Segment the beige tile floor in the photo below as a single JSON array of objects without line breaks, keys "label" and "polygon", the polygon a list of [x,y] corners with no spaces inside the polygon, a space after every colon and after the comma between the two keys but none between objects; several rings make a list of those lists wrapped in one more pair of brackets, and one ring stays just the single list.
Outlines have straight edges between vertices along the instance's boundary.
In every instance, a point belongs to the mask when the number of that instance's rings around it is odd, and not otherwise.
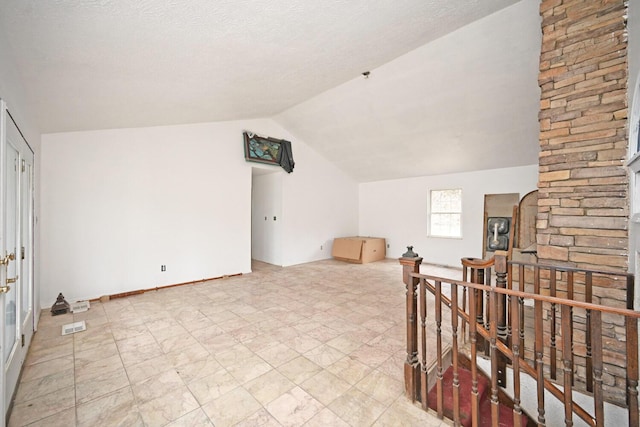
[{"label": "beige tile floor", "polygon": [[[92,305],[89,312],[52,317],[44,310],[25,365],[8,426],[259,426],[439,426],[449,425],[410,403],[403,395],[403,362],[405,358],[405,296],[399,263],[393,259],[360,266],[328,260],[285,268],[255,262],[253,274],[151,292]],[[88,331],[61,337],[61,325],[85,319]],[[461,272],[422,266],[422,271],[456,278]]]}]

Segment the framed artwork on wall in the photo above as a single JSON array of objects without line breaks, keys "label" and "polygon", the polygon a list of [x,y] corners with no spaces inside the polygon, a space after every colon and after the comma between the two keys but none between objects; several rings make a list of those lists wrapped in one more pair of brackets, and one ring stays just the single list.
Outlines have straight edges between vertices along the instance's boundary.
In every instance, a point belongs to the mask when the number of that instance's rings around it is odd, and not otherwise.
[{"label": "framed artwork on wall", "polygon": [[249,161],[279,165],[281,155],[282,145],[281,141],[272,138],[259,136],[251,133],[245,132],[244,134],[245,150],[245,159]]},{"label": "framed artwork on wall", "polygon": [[288,173],[292,172],[295,164],[292,153],[291,142],[289,141],[260,136],[251,132],[243,131],[245,157],[246,161],[263,163],[276,165],[280,165]]}]

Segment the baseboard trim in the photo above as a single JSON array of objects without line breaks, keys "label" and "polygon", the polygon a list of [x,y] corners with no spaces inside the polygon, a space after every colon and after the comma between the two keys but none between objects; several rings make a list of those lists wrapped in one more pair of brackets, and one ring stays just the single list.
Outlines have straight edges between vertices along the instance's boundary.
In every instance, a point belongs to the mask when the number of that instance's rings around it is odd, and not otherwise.
[{"label": "baseboard trim", "polygon": [[174,284],[159,286],[152,288],[142,289],[108,295],[88,300],[91,302],[99,302],[105,299],[111,300],[112,299],[124,298],[129,296],[140,295],[148,292],[177,287],[196,284],[233,277],[242,276],[244,273],[237,273],[222,276],[191,281]]}]

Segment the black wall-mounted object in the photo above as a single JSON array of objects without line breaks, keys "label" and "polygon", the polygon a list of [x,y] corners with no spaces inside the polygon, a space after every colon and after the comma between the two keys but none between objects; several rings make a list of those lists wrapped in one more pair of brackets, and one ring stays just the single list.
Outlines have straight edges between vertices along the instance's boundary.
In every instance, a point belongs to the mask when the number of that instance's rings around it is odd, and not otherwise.
[{"label": "black wall-mounted object", "polygon": [[509,246],[509,233],[511,222],[511,218],[505,217],[489,217],[487,225],[486,250],[493,252],[497,250],[508,250]]},{"label": "black wall-mounted object", "polygon": [[295,164],[292,153],[291,142],[284,140],[268,137],[259,136],[251,132],[246,131],[243,133],[245,158],[247,161],[279,165],[288,173],[292,172]]}]

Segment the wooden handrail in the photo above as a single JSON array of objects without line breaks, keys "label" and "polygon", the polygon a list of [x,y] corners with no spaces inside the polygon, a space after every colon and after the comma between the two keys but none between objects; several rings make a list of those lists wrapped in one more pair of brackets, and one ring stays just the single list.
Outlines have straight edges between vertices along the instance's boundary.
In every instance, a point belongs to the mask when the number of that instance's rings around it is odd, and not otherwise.
[{"label": "wooden handrail", "polygon": [[461,262],[464,267],[467,267],[483,269],[491,267],[495,264],[495,256],[487,260],[475,258],[471,258],[467,257],[468,258],[461,258]]},{"label": "wooden handrail", "polygon": [[547,264],[542,264],[531,263],[516,261],[507,261],[508,264],[515,265],[521,265],[532,268],[537,267],[544,269],[554,269],[559,271],[576,272],[582,273],[589,272],[595,274],[600,274],[610,276],[615,276],[626,277],[630,276],[630,273],[615,271],[592,269],[585,269],[576,267],[555,265]]},{"label": "wooden handrail", "polygon": [[504,288],[500,288],[455,280],[426,274],[416,273],[411,273],[411,277],[419,279],[423,278],[427,280],[438,281],[488,292],[494,292],[505,295],[531,299],[549,303],[564,304],[577,308],[594,310],[598,310],[604,313],[614,314],[624,316],[640,319],[640,312],[629,309],[599,305],[594,303],[588,303],[581,301],[571,300],[526,292]]}]

